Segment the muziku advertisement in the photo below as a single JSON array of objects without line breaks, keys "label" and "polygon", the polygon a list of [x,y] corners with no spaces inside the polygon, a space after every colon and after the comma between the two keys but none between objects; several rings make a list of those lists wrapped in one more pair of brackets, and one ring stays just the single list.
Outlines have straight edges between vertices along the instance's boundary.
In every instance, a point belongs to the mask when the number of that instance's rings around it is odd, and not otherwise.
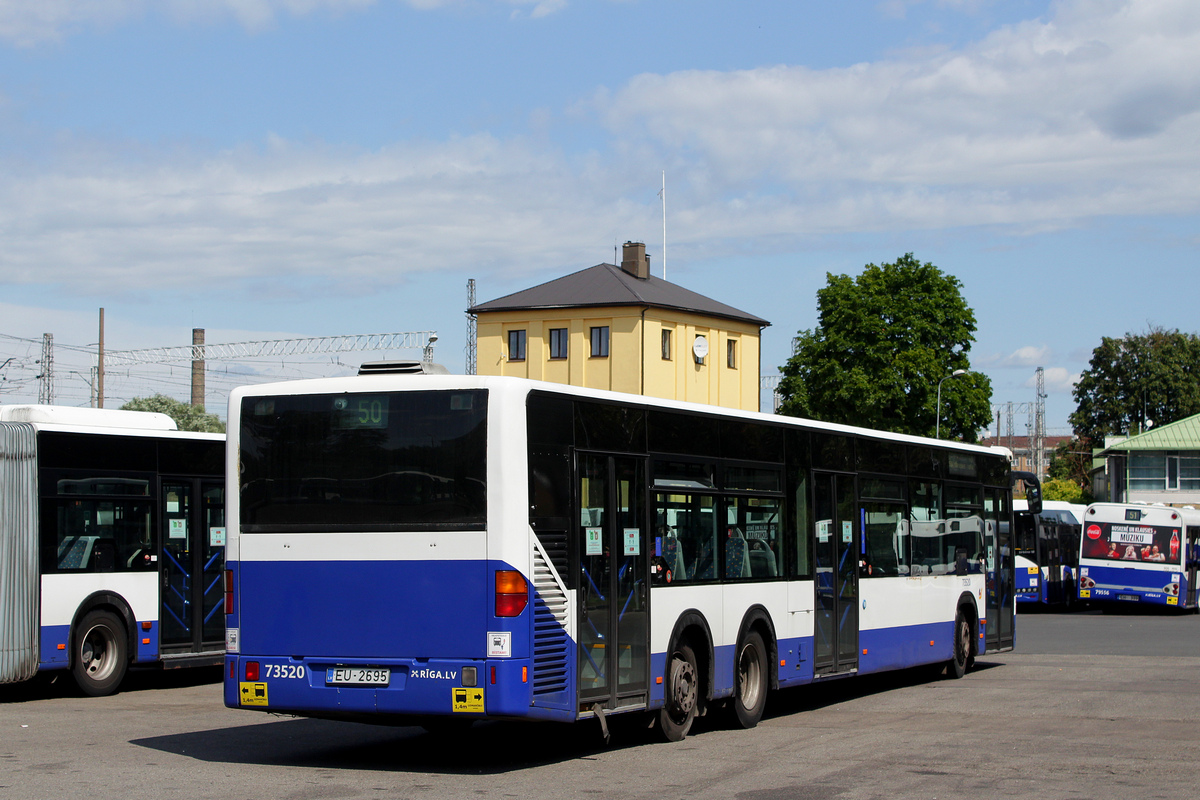
[{"label": "muziku advertisement", "polygon": [[1083,557],[1124,561],[1163,562],[1178,562],[1181,543],[1179,526],[1151,526],[1121,523],[1092,522],[1085,526],[1082,543]]}]

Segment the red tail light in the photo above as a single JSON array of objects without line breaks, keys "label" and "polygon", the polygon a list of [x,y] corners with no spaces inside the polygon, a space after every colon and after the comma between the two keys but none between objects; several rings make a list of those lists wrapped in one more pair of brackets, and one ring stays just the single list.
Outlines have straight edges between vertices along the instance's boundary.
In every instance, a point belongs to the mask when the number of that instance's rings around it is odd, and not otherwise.
[{"label": "red tail light", "polygon": [[248,682],[255,682],[259,680],[260,672],[260,667],[259,662],[251,661],[245,662],[245,680]]},{"label": "red tail light", "polygon": [[500,617],[515,617],[520,615],[526,607],[528,600],[528,586],[526,580],[519,572],[511,570],[498,570],[495,574],[495,616]]},{"label": "red tail light", "polygon": [[226,569],[224,572],[224,613],[228,615],[234,613],[234,598],[233,589],[234,583],[232,570]]}]

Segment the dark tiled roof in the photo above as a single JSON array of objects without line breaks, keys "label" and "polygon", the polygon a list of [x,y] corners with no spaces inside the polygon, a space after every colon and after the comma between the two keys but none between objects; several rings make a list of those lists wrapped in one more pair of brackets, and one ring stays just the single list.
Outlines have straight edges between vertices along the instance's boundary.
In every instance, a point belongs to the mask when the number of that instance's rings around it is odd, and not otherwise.
[{"label": "dark tiled roof", "polygon": [[768,321],[661,279],[653,276],[642,280],[611,264],[603,263],[522,291],[474,306],[467,311],[473,314],[498,311],[613,306],[646,306],[684,311],[744,322],[764,327],[771,325]]}]

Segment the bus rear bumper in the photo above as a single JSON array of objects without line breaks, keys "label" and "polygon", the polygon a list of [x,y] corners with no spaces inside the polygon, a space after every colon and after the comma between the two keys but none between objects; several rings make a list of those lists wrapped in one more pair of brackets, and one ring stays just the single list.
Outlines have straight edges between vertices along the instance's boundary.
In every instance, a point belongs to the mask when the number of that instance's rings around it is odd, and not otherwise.
[{"label": "bus rear bumper", "polygon": [[367,714],[426,716],[441,715],[468,718],[528,716],[532,699],[529,661],[525,659],[384,659],[380,660],[278,657],[228,653],[225,666],[224,699],[226,707],[315,716]]}]

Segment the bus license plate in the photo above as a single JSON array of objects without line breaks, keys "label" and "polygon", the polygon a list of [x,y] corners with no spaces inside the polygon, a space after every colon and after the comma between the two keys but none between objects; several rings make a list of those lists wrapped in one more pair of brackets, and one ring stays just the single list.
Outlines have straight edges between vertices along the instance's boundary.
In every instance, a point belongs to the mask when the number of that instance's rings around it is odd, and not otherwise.
[{"label": "bus license plate", "polygon": [[327,668],[326,675],[326,683],[340,685],[367,685],[388,686],[390,679],[390,668],[343,667]]},{"label": "bus license plate", "polygon": [[1140,601],[1140,595],[1118,594],[1117,599],[1121,601]]}]

